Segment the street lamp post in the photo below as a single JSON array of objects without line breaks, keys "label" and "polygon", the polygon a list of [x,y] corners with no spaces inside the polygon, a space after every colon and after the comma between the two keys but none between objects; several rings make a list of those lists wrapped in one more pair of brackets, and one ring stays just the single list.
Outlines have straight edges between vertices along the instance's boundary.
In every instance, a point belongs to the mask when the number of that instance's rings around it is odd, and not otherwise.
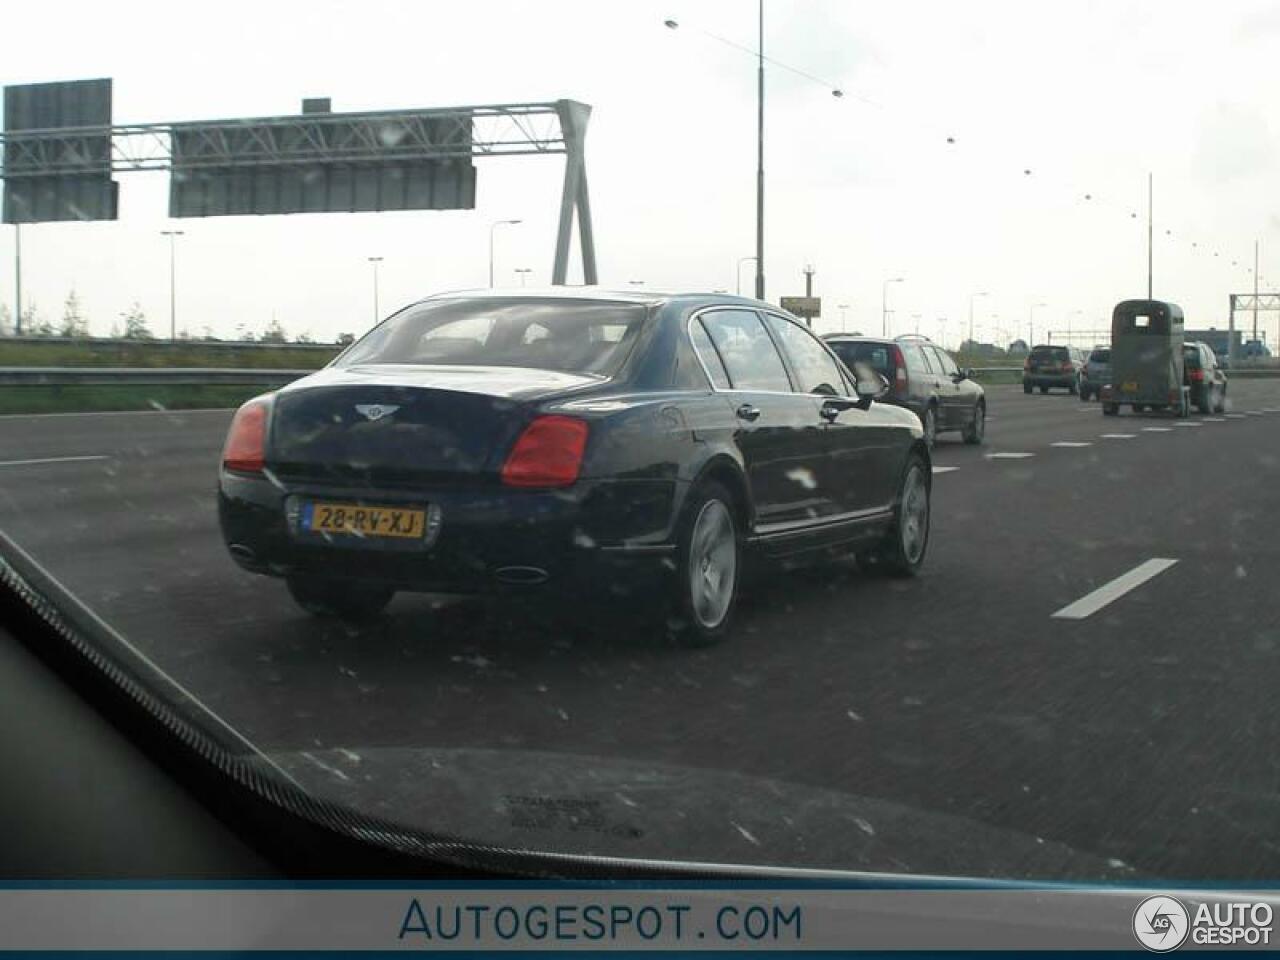
[{"label": "street lamp post", "polygon": [[532,268],[515,268],[514,272],[520,276],[520,284],[522,288],[526,285],[526,276],[530,273]]},{"label": "street lamp post", "polygon": [[846,311],[850,308],[850,304],[846,303],[838,304],[837,307],[840,312],[840,326],[841,332],[845,332],[846,328]]},{"label": "street lamp post", "polygon": [[902,277],[885,279],[882,284],[882,336],[888,336],[887,318],[888,314],[887,305],[887,289],[889,284],[894,283],[900,283],[906,280]]},{"label": "street lamp post", "polygon": [[373,322],[376,327],[380,319],[379,294],[379,264],[385,259],[380,256],[371,256],[366,259],[372,264],[373,270]]},{"label": "street lamp post", "polygon": [[629,280],[628,284],[632,286],[643,286],[646,282],[643,280]]},{"label": "street lamp post", "polygon": [[21,223],[15,223],[15,307],[14,326],[15,336],[22,336],[22,282],[21,259]]},{"label": "street lamp post", "polygon": [[492,222],[490,227],[489,246],[489,286],[491,289],[494,285],[494,235],[497,227],[503,225],[516,225],[523,222],[519,219],[507,219]]},{"label": "street lamp post", "polygon": [[161,235],[169,238],[170,254],[171,332],[170,341],[176,341],[176,238],[185,235],[184,231],[176,230],[161,231]]},{"label": "street lamp post", "polygon": [[968,340],[971,346],[974,344],[974,303],[976,298],[989,296],[989,292],[984,291],[971,293],[969,300],[968,335]]},{"label": "street lamp post", "polygon": [[1036,308],[1048,306],[1043,302],[1037,302],[1030,307],[1029,316],[1029,338],[1028,347],[1034,346],[1034,312]]},{"label": "street lamp post", "polygon": [[757,260],[755,256],[742,257],[738,259],[735,273],[736,277],[736,294],[741,296],[741,267],[744,263]]}]

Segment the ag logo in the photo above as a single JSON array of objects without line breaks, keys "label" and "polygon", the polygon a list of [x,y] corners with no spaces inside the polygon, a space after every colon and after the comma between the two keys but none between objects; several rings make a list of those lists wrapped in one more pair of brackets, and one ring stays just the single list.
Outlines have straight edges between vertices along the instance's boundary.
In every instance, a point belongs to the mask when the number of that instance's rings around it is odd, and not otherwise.
[{"label": "ag logo", "polygon": [[1185,907],[1176,899],[1170,896],[1158,895],[1142,901],[1133,915],[1132,926],[1136,938],[1146,948],[1155,952],[1166,952],[1176,949],[1186,940],[1190,925],[1190,917]]},{"label": "ag logo", "polygon": [[357,404],[355,407],[356,411],[371,421],[377,421],[385,416],[389,416],[399,409],[399,405],[365,404]]}]

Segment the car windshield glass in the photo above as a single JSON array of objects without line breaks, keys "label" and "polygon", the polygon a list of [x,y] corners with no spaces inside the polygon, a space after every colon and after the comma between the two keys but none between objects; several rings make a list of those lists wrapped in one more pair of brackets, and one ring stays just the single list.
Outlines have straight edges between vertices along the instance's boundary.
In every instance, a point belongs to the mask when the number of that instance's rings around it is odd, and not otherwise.
[{"label": "car windshield glass", "polygon": [[[592,857],[593,871],[693,876],[688,863],[1159,889],[1173,882],[1249,890],[1280,882],[1280,616],[1269,588],[1280,576],[1272,529],[1280,515],[1280,1],[1115,0],[539,0],[287,0],[190,4],[65,0],[9,4],[0,83],[0,617],[55,622],[77,641],[66,661],[147,687],[123,694],[132,712],[160,702],[233,754],[252,789],[328,825],[328,802],[361,817],[354,840],[415,857],[474,848],[476,872],[575,873],[560,856]],[[7,732],[89,803],[96,780],[35,718]],[[1,800],[15,783],[0,736]],[[210,777],[235,765],[200,747]],[[92,808],[77,824],[114,825]]]},{"label": "car windshield glass", "polygon": [[609,376],[617,369],[644,321],[645,307],[631,304],[513,299],[477,302],[448,300],[411,307],[387,320],[346,351],[334,364],[340,368],[363,364],[441,364],[479,366],[525,367]]}]

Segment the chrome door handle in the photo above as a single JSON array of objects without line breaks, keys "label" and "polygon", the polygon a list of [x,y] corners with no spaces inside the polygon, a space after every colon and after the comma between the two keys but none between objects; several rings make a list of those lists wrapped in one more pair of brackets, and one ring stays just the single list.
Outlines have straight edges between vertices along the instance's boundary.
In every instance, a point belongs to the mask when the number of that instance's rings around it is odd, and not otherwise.
[{"label": "chrome door handle", "polygon": [[753,422],[759,418],[761,412],[758,407],[748,403],[744,403],[737,408],[736,412],[736,416],[741,419]]}]

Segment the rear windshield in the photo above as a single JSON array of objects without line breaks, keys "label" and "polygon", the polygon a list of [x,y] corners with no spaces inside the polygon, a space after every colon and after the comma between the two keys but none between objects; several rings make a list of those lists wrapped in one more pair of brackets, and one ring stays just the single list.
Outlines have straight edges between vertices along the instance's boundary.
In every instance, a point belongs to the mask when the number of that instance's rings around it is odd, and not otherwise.
[{"label": "rear windshield", "polygon": [[1067,347],[1054,347],[1038,346],[1033,349],[1030,355],[1031,359],[1039,361],[1049,361],[1053,360],[1062,361],[1067,361],[1071,358]]},{"label": "rear windshield", "polygon": [[1199,367],[1201,362],[1201,356],[1198,348],[1194,346],[1184,346],[1183,350],[1184,356],[1184,364],[1192,366]]},{"label": "rear windshield", "polygon": [[867,363],[878,373],[892,379],[894,374],[890,345],[867,342],[847,342],[834,341],[827,344],[852,371],[856,363]]},{"label": "rear windshield", "polygon": [[1171,320],[1167,307],[1153,306],[1143,307],[1119,308],[1114,312],[1112,325],[1113,337],[1127,335],[1140,335],[1169,336]]},{"label": "rear windshield", "polygon": [[352,346],[334,365],[342,368],[358,364],[416,364],[521,367],[610,376],[621,366],[643,323],[646,311],[644,305],[531,298],[432,302],[413,306],[391,317]]},{"label": "rear windshield", "polygon": [[1111,354],[1109,350],[1094,350],[1089,357],[1089,362],[1102,363],[1109,363]]}]

